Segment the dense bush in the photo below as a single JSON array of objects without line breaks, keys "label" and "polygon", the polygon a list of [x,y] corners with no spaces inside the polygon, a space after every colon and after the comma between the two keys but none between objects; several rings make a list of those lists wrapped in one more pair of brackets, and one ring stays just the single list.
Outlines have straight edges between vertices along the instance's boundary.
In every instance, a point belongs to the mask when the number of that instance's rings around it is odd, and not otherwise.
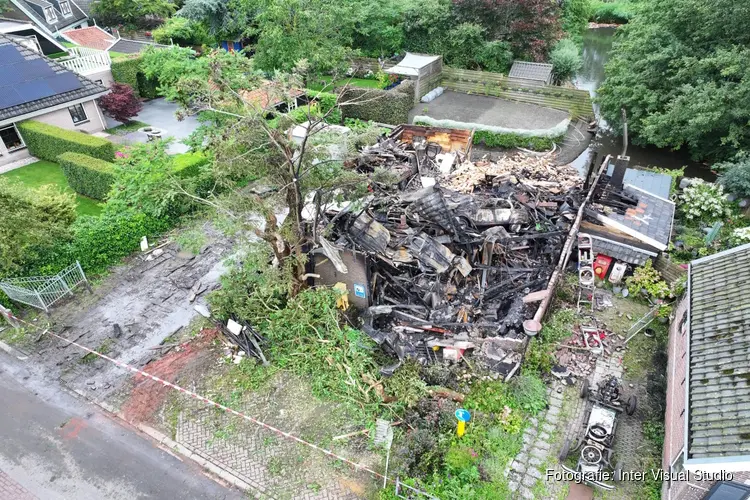
[{"label": "dense bush", "polygon": [[0,176],[0,210],[3,222],[0,226],[0,277],[19,274],[27,267],[29,262],[37,259],[40,254],[45,254],[56,241],[67,241],[70,236],[68,228],[75,218],[75,202],[73,196],[61,193],[48,186],[33,191],[18,183],[12,183]]},{"label": "dense bush", "polygon": [[590,19],[599,23],[611,23],[622,24],[626,23],[634,17],[637,11],[638,7],[636,2],[629,0],[603,1],[604,0],[592,0],[590,7]]},{"label": "dense bush", "polygon": [[114,180],[114,165],[110,162],[79,153],[69,152],[58,155],[58,162],[71,188],[79,194],[98,200],[105,200]]},{"label": "dense bush", "polygon": [[307,98],[315,101],[319,106],[320,112],[324,114],[328,112],[326,122],[338,124],[342,122],[342,113],[340,109],[338,109],[338,96],[334,93],[314,91],[315,90],[307,90],[306,93]]},{"label": "dense bush", "polygon": [[553,73],[557,83],[562,83],[574,76],[577,71],[581,68],[583,63],[579,47],[572,39],[566,38],[559,41],[554,47],[550,55],[550,61],[553,65]]},{"label": "dense bush", "polygon": [[56,162],[59,155],[68,152],[74,152],[109,161],[113,160],[116,147],[113,143],[105,139],[88,135],[80,132],[67,130],[59,127],[36,121],[25,121],[17,126],[31,154],[41,159]]},{"label": "dense bush", "polygon": [[731,215],[731,207],[727,199],[723,186],[718,184],[708,183],[700,179],[694,179],[689,187],[684,189],[680,196],[681,204],[679,207],[687,221],[692,222],[701,222],[708,223],[719,220],[722,220]]},{"label": "dense bush", "polygon": [[644,265],[637,267],[632,275],[626,279],[626,285],[630,293],[636,297],[642,290],[646,290],[647,295],[655,299],[664,299],[673,296],[671,288],[662,278],[659,272],[654,268],[651,260],[649,258]]},{"label": "dense bush", "polygon": [[588,21],[592,14],[591,0],[563,0],[562,7],[563,12],[562,17],[562,27],[563,31],[574,37],[579,37],[584,33],[588,26]]},{"label": "dense bush", "polygon": [[126,84],[132,87],[138,96],[145,99],[152,99],[157,97],[157,83],[156,79],[147,78],[144,74],[141,67],[143,59],[141,55],[133,55],[135,56],[124,57],[113,60],[111,64],[111,70],[113,78],[116,82]]},{"label": "dense bush", "polygon": [[510,133],[496,133],[488,131],[478,130],[474,132],[473,143],[477,145],[481,145],[491,148],[501,148],[505,149],[518,148],[524,148],[536,151],[548,151],[552,148],[556,139],[544,137],[531,137]]},{"label": "dense bush", "polygon": [[353,104],[341,105],[343,118],[355,118],[363,120],[396,125],[408,122],[408,113],[414,105],[414,87],[413,82],[407,80],[390,90],[380,90],[356,88],[347,88],[340,96],[341,102],[352,102]]},{"label": "dense bush", "polygon": [[168,19],[165,23],[153,31],[152,35],[155,41],[162,44],[175,44],[185,46],[206,45],[210,45],[214,43],[214,39],[210,35],[206,27],[200,23],[192,21],[183,17],[173,17]]},{"label": "dense bush", "polygon": [[713,169],[718,170],[722,172],[719,176],[718,180],[730,193],[734,193],[742,197],[750,197],[750,154],[744,154],[737,157],[735,161],[713,165]]},{"label": "dense bush", "polygon": [[173,171],[176,176],[183,178],[197,177],[200,173],[200,167],[207,164],[209,162],[209,158],[205,154],[198,152],[188,152],[173,157]]}]

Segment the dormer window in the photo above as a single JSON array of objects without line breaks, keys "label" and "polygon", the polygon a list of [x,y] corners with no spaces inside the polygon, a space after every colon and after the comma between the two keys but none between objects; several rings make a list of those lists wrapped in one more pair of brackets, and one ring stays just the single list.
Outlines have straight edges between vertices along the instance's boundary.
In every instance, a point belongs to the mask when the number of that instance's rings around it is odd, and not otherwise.
[{"label": "dormer window", "polygon": [[70,3],[66,0],[59,2],[60,9],[62,14],[66,17],[72,15],[72,11],[70,5]]},{"label": "dormer window", "polygon": [[57,15],[54,8],[50,6],[44,9],[46,21],[49,23],[56,23],[57,21]]}]

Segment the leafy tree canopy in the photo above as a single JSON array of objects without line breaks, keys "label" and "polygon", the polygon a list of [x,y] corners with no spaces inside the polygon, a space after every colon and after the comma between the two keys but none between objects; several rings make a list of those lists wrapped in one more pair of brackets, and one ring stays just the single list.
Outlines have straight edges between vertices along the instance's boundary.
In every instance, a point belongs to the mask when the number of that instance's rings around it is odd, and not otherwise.
[{"label": "leafy tree canopy", "polygon": [[750,33],[745,27],[750,23],[750,10],[745,2],[726,0],[707,2],[699,0],[655,0],[644,7],[632,22],[621,29],[613,48],[613,57],[606,66],[606,82],[599,90],[599,98],[604,116],[615,128],[622,129],[621,107],[627,111],[629,128],[637,142],[678,149],[686,146],[696,159],[723,159],[732,157],[737,151],[750,149]]},{"label": "leafy tree canopy", "polygon": [[121,24],[139,26],[148,26],[151,21],[157,21],[169,17],[176,11],[176,5],[170,0],[99,0],[94,3],[92,8],[94,16],[101,25],[117,25]]}]

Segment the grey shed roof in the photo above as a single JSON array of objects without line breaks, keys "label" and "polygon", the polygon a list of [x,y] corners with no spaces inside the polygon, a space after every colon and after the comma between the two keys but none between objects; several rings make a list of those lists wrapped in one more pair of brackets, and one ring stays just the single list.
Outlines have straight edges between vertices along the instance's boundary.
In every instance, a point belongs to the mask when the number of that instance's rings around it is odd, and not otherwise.
[{"label": "grey shed roof", "polygon": [[675,211],[675,204],[668,200],[654,195],[641,189],[625,184],[624,191],[639,200],[637,206],[626,210],[624,214],[615,213],[607,215],[607,217],[654,240],[665,245],[669,243]]},{"label": "grey shed roof", "polygon": [[109,51],[121,53],[134,54],[139,53],[150,46],[168,48],[169,46],[150,42],[131,40],[121,38],[107,50]]},{"label": "grey shed roof", "polygon": [[[82,85],[77,89],[56,94],[32,101],[0,109],[0,122],[29,114],[46,108],[89,97],[95,97],[108,92],[105,87],[71,71],[59,64],[17,43],[7,36],[0,34],[0,46],[12,45],[20,53],[24,61],[15,64],[16,66],[26,64],[41,58],[54,70],[55,74],[72,73],[77,77]],[[2,75],[0,75],[0,84],[2,84]]]},{"label": "grey shed roof", "polygon": [[694,261],[690,264],[689,279],[689,338],[687,444],[688,459],[743,457],[750,462],[750,299],[750,245],[744,245],[727,251]]},{"label": "grey shed roof", "polygon": [[[668,199],[670,196],[672,177],[666,174],[633,168],[627,168],[623,178],[623,184],[628,184],[636,187],[662,198]],[[614,161],[608,165],[606,175],[611,176],[614,170]]]},{"label": "grey shed roof", "polygon": [[520,61],[514,61],[514,62],[508,76],[511,78],[535,81],[546,84],[550,83],[552,79],[552,75],[553,65],[546,63],[539,63]]},{"label": "grey shed roof", "polygon": [[638,248],[623,244],[595,235],[591,235],[593,242],[593,250],[596,255],[601,254],[632,264],[639,266],[645,263],[651,257],[656,257],[656,253],[649,253]]}]

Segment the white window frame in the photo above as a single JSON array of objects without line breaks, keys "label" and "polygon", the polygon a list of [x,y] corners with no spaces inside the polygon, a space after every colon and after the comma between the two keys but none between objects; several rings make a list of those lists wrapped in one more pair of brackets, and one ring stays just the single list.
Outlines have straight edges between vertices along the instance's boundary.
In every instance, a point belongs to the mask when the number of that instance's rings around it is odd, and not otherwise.
[{"label": "white window frame", "polygon": [[54,7],[50,6],[48,6],[44,8],[45,18],[48,23],[55,23],[58,21],[56,12],[55,11]]},{"label": "white window frame", "polygon": [[9,153],[12,153],[20,150],[26,148],[25,142],[22,136],[18,130],[15,123],[7,126],[0,127],[0,131],[12,128],[14,129],[21,142],[21,145],[13,148],[13,149],[8,148],[3,141],[0,137],[0,143],[2,143],[2,147]]},{"label": "white window frame", "polygon": [[[90,120],[87,114],[83,103],[80,103],[70,106],[67,108],[71,117],[72,123],[76,126],[89,122]],[[70,109],[80,107],[84,117],[85,118],[76,122],[72,112]]]},{"label": "white window frame", "polygon": [[64,17],[68,17],[72,15],[72,10],[70,4],[68,0],[63,0],[59,2],[60,8],[60,10]]}]

